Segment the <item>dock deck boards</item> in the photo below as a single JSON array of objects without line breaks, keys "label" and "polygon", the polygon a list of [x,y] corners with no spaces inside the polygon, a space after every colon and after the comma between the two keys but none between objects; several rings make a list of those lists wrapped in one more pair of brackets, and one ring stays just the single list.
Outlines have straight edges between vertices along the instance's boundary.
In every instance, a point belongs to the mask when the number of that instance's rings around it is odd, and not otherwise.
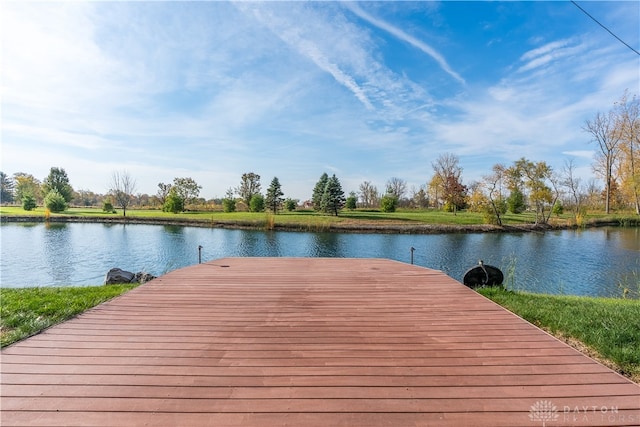
[{"label": "dock deck boards", "polygon": [[40,334],[2,350],[0,425],[92,426],[115,425],[184,426],[191,425],[296,426],[464,426],[640,425],[640,386],[601,365],[488,300],[439,271],[382,259],[306,258],[226,258],[174,271]]}]

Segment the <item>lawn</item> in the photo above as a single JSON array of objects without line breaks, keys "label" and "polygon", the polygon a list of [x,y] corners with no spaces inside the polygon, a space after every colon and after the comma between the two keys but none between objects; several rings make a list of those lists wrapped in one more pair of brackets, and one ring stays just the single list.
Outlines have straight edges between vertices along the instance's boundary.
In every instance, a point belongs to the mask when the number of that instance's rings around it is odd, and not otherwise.
[{"label": "lawn", "polygon": [[[335,216],[317,213],[310,210],[298,210],[291,212],[280,212],[276,215],[269,213],[236,212],[226,213],[219,211],[197,211],[174,214],[155,209],[134,209],[126,211],[128,220],[142,219],[179,222],[193,222],[215,226],[239,226],[263,228],[285,227],[306,230],[325,230],[331,228],[350,228],[358,232],[358,228],[377,227],[386,227],[449,226],[482,226],[486,222],[482,213],[464,211],[453,213],[429,209],[401,209],[392,213],[385,213],[374,210],[342,210],[339,216]],[[120,210],[115,214],[108,214],[97,208],[71,208],[60,214],[50,214],[51,217],[65,217],[101,220],[119,220],[123,218]],[[1,206],[0,216],[26,216],[43,217],[47,215],[43,207],[30,211],[25,211],[19,207]],[[518,226],[535,223],[535,215],[530,212],[520,214],[506,214],[503,219],[503,224],[509,226]],[[599,213],[594,213],[587,216],[586,221],[612,221],[618,223],[627,223],[631,220],[638,222],[632,215],[621,214],[605,216]],[[551,217],[550,224],[562,226],[569,224],[571,220],[571,214]]]},{"label": "lawn", "polygon": [[0,346],[5,346],[35,334],[42,330],[71,318],[97,305],[132,289],[138,285],[117,285],[82,287],[47,287],[25,288],[0,288]]},{"label": "lawn", "polygon": [[606,361],[612,368],[640,383],[640,300],[548,295],[508,291],[498,288],[480,289],[480,293],[535,325],[572,344],[579,343],[587,348],[579,348],[595,358]]}]

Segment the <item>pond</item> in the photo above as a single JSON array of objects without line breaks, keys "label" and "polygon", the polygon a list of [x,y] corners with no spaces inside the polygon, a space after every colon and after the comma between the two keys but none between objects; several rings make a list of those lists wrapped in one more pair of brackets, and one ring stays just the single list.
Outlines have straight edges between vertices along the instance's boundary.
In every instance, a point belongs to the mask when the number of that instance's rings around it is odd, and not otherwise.
[{"label": "pond", "polygon": [[394,234],[363,234],[262,231],[150,225],[78,223],[3,223],[0,227],[0,283],[2,287],[100,285],[109,269],[116,267],[135,272],[142,271],[160,275],[175,269],[198,263],[198,246],[202,246],[201,255],[203,261],[226,257],[342,257],[385,258],[410,263],[412,246],[415,264],[440,270],[461,281],[465,271],[482,259],[485,263],[499,267],[505,273],[507,285],[512,288],[536,292],[597,296],[620,296],[626,286],[636,298],[640,284],[640,228],[606,228],[555,231],[543,233],[489,233],[418,235]]}]

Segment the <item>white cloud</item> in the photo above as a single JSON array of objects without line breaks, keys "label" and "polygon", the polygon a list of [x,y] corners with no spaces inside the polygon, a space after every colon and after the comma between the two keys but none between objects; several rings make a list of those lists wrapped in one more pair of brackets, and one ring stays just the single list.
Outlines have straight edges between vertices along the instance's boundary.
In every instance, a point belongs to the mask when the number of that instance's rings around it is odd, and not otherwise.
[{"label": "white cloud", "polygon": [[[321,70],[329,74],[341,85],[350,90],[359,101],[368,109],[374,108],[365,91],[341,63],[345,62],[346,58],[342,56],[341,47],[344,42],[338,36],[348,34],[349,27],[345,29],[346,23],[342,22],[337,23],[319,19],[312,13],[307,13],[304,6],[289,4],[277,6],[275,12],[261,4],[251,4],[242,2],[237,4],[240,10],[252,16],[260,23],[268,28],[284,42],[302,56],[310,60]],[[347,46],[348,50],[358,46]],[[302,13],[306,19],[299,19]],[[287,13],[282,13],[287,9]],[[327,49],[330,45],[331,49]]]},{"label": "white cloud", "polygon": [[442,69],[460,83],[464,84],[465,80],[456,72],[451,68],[442,54],[428,44],[414,37],[402,30],[384,21],[374,17],[364,11],[354,3],[344,3],[346,7],[352,11],[356,15],[379,28],[391,34],[401,40],[415,47],[433,58],[439,65]]},{"label": "white cloud", "polygon": [[[2,18],[2,160],[5,173],[24,171],[44,178],[52,165],[66,168],[74,186],[102,191],[112,171],[127,169],[138,179],[140,192],[155,193],[157,181],[169,182],[176,176],[192,176],[202,184],[204,197],[221,195],[247,171],[259,172],[265,180],[278,175],[288,196],[305,199],[322,171],[338,170],[346,192],[364,176],[381,187],[391,175],[417,185],[428,180],[431,161],[444,150],[460,155],[467,179],[487,172],[492,164],[525,156],[538,161],[573,155],[586,171],[587,138],[580,129],[585,119],[610,106],[626,89],[638,86],[637,59],[613,44],[603,44],[589,35],[564,33],[555,40],[521,53],[509,52],[512,63],[465,69],[466,85],[444,58],[454,55],[440,44],[437,50],[400,26],[403,17],[426,11],[402,12],[404,7],[421,8],[422,4],[382,3],[365,6],[326,2],[249,3],[191,2],[4,3]],[[413,63],[400,65],[386,57],[388,46],[405,48]],[[394,24],[376,17],[385,16],[393,9]],[[462,38],[451,41],[462,50]],[[544,34],[536,42],[553,39]],[[504,49],[504,41],[490,48]],[[427,84],[440,98],[426,91]]]},{"label": "white cloud", "polygon": [[531,60],[541,56],[545,56],[559,49],[564,47],[571,42],[569,39],[565,39],[548,43],[542,46],[531,50],[526,52],[521,56],[521,60],[525,61]]},{"label": "white cloud", "polygon": [[3,34],[3,104],[8,105],[19,105],[67,114],[86,114],[89,107],[93,113],[112,106],[133,101],[128,95],[128,88],[123,87],[128,73],[126,64],[120,64],[105,56],[94,42],[93,26],[89,17],[91,6],[83,3],[12,3],[3,4],[2,30]]},{"label": "white cloud", "polygon": [[562,59],[574,57],[585,52],[586,46],[582,45],[568,46],[573,41],[569,40],[563,40],[561,41],[549,43],[539,48],[530,51],[521,56],[521,60],[527,62],[518,68],[518,72],[522,73],[544,67]]},{"label": "white cloud", "polygon": [[562,152],[562,154],[574,157],[578,157],[587,159],[592,160],[594,156],[594,151],[590,150],[574,150],[572,151],[566,151]]},{"label": "white cloud", "polygon": [[[295,64],[301,73],[309,73],[308,67],[304,63],[312,63],[321,71],[329,76],[342,87],[347,89],[367,110],[374,111],[380,116],[401,116],[403,112],[425,102],[428,97],[424,89],[410,80],[404,75],[395,72],[383,63],[375,41],[367,30],[350,21],[343,13],[344,9],[333,3],[252,3],[238,2],[237,7],[275,35],[290,49],[297,53],[302,60]],[[348,100],[339,95],[334,104],[342,108]],[[320,79],[316,79],[313,83],[317,85]]]}]

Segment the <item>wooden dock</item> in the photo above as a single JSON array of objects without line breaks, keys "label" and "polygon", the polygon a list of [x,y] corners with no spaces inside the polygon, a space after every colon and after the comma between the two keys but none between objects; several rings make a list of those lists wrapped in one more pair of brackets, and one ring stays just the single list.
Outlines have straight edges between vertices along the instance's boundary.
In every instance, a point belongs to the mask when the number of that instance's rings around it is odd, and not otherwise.
[{"label": "wooden dock", "polygon": [[507,311],[439,271],[382,259],[264,258],[226,258],[174,271],[69,321],[5,349],[2,353],[0,425],[79,426],[447,426],[640,425],[640,387]]}]

